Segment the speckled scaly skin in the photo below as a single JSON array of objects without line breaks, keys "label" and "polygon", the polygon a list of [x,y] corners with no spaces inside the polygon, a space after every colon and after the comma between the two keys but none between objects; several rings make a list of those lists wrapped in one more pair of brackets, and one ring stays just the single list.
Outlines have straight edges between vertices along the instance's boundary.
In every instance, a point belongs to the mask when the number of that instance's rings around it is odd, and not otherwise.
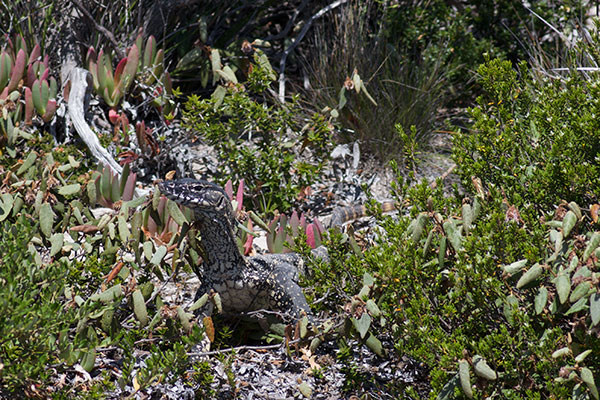
[{"label": "speckled scaly skin", "polygon": [[[204,259],[200,277],[201,285],[197,291],[197,298],[212,289],[220,295],[224,311],[237,313],[265,309],[279,311],[294,318],[300,317],[303,313],[310,314],[310,309],[298,282],[298,270],[303,265],[301,257],[296,254],[279,254],[245,257],[239,252],[235,239],[236,223],[231,203],[226,194],[219,186],[206,181],[191,179],[180,179],[159,183],[159,191],[170,199],[193,210],[201,238],[199,243]],[[203,310],[206,315],[212,310]]]}]

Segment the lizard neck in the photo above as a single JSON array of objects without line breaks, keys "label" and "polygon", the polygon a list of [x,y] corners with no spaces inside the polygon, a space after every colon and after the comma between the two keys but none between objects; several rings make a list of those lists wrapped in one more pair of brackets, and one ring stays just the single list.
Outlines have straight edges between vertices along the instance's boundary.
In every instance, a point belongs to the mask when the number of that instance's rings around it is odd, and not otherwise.
[{"label": "lizard neck", "polygon": [[205,215],[196,215],[197,222],[200,226],[201,237],[200,240],[200,246],[204,254],[205,267],[212,271],[224,272],[232,268],[238,269],[246,262],[239,250],[234,235],[233,221],[223,216],[216,218],[209,218]]}]

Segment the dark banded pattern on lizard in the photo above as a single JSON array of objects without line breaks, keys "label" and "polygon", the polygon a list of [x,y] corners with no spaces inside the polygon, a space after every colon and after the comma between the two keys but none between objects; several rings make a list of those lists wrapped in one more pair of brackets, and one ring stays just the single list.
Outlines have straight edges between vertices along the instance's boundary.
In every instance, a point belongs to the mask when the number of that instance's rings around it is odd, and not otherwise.
[{"label": "dark banded pattern on lizard", "polygon": [[[360,218],[367,216],[367,207],[364,205],[357,205],[355,206],[351,206],[336,208],[333,212],[331,218],[327,224],[325,225],[328,229],[336,226],[340,226],[347,222]],[[384,202],[380,204],[382,212],[388,212],[396,210],[396,204],[393,202]]]}]

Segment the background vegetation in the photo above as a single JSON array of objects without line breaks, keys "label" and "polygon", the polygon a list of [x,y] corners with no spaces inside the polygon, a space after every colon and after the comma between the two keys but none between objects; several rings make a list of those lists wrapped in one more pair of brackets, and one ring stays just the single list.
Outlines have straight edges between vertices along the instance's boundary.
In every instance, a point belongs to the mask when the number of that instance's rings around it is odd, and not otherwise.
[{"label": "background vegetation", "polygon": [[[0,253],[0,397],[100,398],[143,391],[155,384],[185,379],[199,397],[215,396],[208,362],[191,362],[189,352],[207,334],[219,350],[244,342],[230,325],[216,317],[215,326],[202,333],[188,304],[169,304],[158,289],[200,262],[193,236],[183,245],[181,228],[189,226],[190,212],[161,197],[157,190],[140,195],[137,182],[147,187],[173,169],[189,174],[175,159],[178,143],[199,141],[214,147],[218,173],[207,178],[221,182],[245,180],[236,202],[264,219],[302,206],[307,186],[319,182],[334,144],[359,141],[368,154],[394,169],[397,177],[391,188],[398,203],[398,216],[382,216],[375,204],[370,207],[381,228],[374,244],[360,248],[353,235],[322,231],[297,217],[279,217],[271,225],[270,248],[282,251],[286,241],[308,257],[313,273],[303,278],[313,311],[327,316],[328,338],[335,341],[343,368],[345,393],[369,397],[374,379],[356,367],[348,349],[358,343],[386,360],[406,356],[424,364],[425,381],[405,385],[393,380],[377,388],[392,396],[410,398],[555,398],[598,399],[600,301],[599,176],[598,34],[593,23],[594,1],[537,1],[527,8],[519,1],[353,1],[329,3],[318,1],[179,1],[166,8],[159,1],[97,2],[34,0],[0,4],[0,110]],[[92,73],[94,127],[102,143],[123,161],[122,175],[96,164],[83,144],[67,132],[64,63],[73,48],[75,62]],[[460,183],[453,191],[415,178],[421,154],[430,151],[431,139],[440,134],[451,137],[451,155]],[[67,386],[60,380],[74,371],[93,373],[95,380]],[[310,257],[309,245],[323,241],[330,253],[328,264]],[[300,347],[318,346],[323,338],[314,332],[303,335]],[[101,366],[105,360],[118,360],[119,372]],[[283,340],[281,329],[264,336],[264,340]],[[240,247],[251,242],[247,233],[240,232]],[[139,351],[149,355],[139,364]]]}]

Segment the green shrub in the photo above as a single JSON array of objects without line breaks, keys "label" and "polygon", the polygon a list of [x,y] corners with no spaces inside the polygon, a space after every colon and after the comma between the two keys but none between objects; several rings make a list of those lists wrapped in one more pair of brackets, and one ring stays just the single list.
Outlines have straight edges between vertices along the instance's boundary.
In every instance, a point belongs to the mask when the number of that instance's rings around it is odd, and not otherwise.
[{"label": "green shrub", "polygon": [[471,176],[479,177],[484,184],[504,190],[510,203],[540,210],[547,210],[561,199],[587,205],[598,198],[593,190],[600,182],[599,161],[597,157],[600,150],[600,112],[598,100],[600,93],[599,81],[595,79],[586,80],[575,72],[562,79],[534,81],[529,76],[527,67],[521,63],[517,74],[510,62],[494,59],[482,65],[478,72],[487,95],[478,99],[478,105],[469,110],[474,123],[471,131],[457,134],[454,141],[453,158],[457,165],[457,172],[466,186],[471,187]]},{"label": "green shrub", "polygon": [[[411,210],[401,210],[401,217],[379,216],[383,231],[374,245],[359,258],[336,240],[328,242],[333,253],[330,269],[316,265],[314,274],[316,297],[326,296],[323,303],[329,310],[355,289],[361,275],[367,271],[376,277],[375,300],[389,323],[382,326],[376,335],[394,334],[396,352],[424,362],[429,368],[430,398],[452,398],[452,394],[465,394],[463,381],[475,397],[530,398],[539,394],[543,397],[564,398],[578,394],[594,398],[597,353],[587,351],[597,348],[598,340],[594,332],[600,322],[600,297],[591,282],[599,277],[593,256],[600,241],[600,234],[590,232],[590,221],[574,203],[557,215],[566,215],[544,225],[533,218],[526,223],[507,220],[507,211],[502,191],[492,188],[485,196],[479,195],[459,202],[457,197],[444,197],[440,188],[434,189],[426,182],[409,187],[409,182],[401,182],[394,188]],[[560,275],[566,276],[567,284],[557,283],[555,278]],[[359,389],[360,380],[348,384]],[[353,376],[351,364],[345,372]],[[488,367],[485,379],[482,364]],[[458,369],[466,371],[461,379]]]},{"label": "green shrub", "polygon": [[77,323],[75,309],[65,306],[62,295],[69,273],[67,266],[60,263],[41,265],[35,262],[33,256],[26,250],[35,230],[26,217],[19,217],[13,224],[6,221],[1,225],[0,251],[2,258],[0,262],[0,330],[0,362],[2,366],[2,372],[0,376],[0,393],[16,396],[23,396],[31,383],[44,386],[53,372],[47,365],[59,363],[59,333]]},{"label": "green shrub", "polygon": [[331,127],[321,114],[315,114],[302,122],[302,112],[297,105],[297,98],[284,105],[273,102],[266,91],[276,77],[265,56],[257,53],[245,86],[232,81],[227,82],[227,87],[219,85],[210,99],[202,99],[195,95],[189,97],[184,110],[184,125],[216,148],[219,155],[219,170],[221,174],[217,178],[222,184],[228,180],[239,181],[243,179],[250,192],[250,198],[253,203],[251,208],[259,209],[266,214],[276,210],[285,211],[294,203],[301,189],[315,181],[328,156],[328,148],[331,142]]}]

